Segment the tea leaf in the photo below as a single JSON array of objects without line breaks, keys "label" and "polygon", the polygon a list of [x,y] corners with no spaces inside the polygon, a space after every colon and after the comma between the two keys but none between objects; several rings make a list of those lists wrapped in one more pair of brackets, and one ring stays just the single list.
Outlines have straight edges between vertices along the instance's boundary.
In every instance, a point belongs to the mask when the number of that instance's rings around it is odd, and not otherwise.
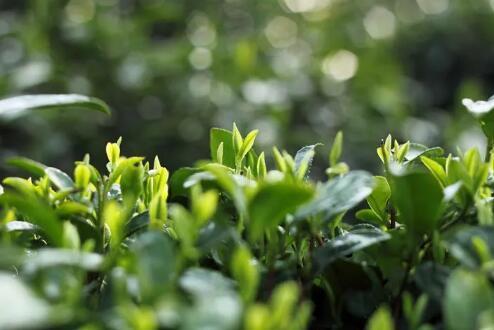
[{"label": "tea leaf", "polygon": [[109,114],[110,110],[107,104],[97,98],[74,94],[47,94],[45,95],[22,95],[0,100],[0,119],[9,120],[17,118],[32,110],[53,109],[74,109],[93,110]]}]

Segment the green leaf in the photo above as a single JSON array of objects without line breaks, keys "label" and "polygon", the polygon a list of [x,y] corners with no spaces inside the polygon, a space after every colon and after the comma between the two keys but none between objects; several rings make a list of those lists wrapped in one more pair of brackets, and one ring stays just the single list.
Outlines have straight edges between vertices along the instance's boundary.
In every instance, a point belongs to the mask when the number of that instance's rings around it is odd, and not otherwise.
[{"label": "green leaf", "polygon": [[247,303],[255,299],[260,278],[257,262],[253,257],[249,249],[245,246],[239,246],[233,254],[230,267],[232,275],[238,284],[240,293],[244,301]]},{"label": "green leaf", "polygon": [[386,178],[381,176],[374,176],[375,185],[372,192],[367,199],[368,204],[373,211],[378,215],[382,222],[387,222],[387,204],[389,199],[391,195],[391,190]]},{"label": "green leaf", "polygon": [[332,146],[331,149],[329,157],[329,162],[331,167],[335,166],[338,162],[341,156],[342,151],[343,147],[342,145],[343,143],[343,134],[340,130],[336,135]]},{"label": "green leaf", "polygon": [[371,209],[364,209],[357,211],[355,215],[357,219],[367,222],[369,222],[380,225],[383,221],[382,218]]},{"label": "green leaf", "polygon": [[393,319],[390,312],[388,307],[384,306],[382,306],[372,315],[366,327],[366,330],[394,330],[394,326]]},{"label": "green leaf", "polygon": [[148,212],[144,212],[134,216],[129,220],[125,226],[124,233],[124,237],[127,237],[143,229],[147,228],[150,222],[149,214]]},{"label": "green leaf", "polygon": [[236,156],[240,151],[241,148],[243,144],[243,139],[240,132],[237,127],[235,123],[233,123],[232,138],[232,143],[234,150]]},{"label": "green leaf", "polygon": [[176,253],[173,244],[169,238],[161,232],[155,231],[149,231],[137,236],[135,241],[131,244],[130,249],[134,257],[134,261],[141,293],[145,299],[150,299],[158,296],[165,291],[173,278],[176,270]]},{"label": "green leaf", "polygon": [[306,202],[313,196],[313,191],[309,186],[288,182],[276,182],[274,183],[265,183],[259,186],[255,194],[249,203],[248,208],[250,218],[249,229],[253,239],[258,239],[264,230],[275,228],[283,220],[286,215],[295,211],[297,207]]},{"label": "green leaf", "polygon": [[10,157],[5,163],[9,165],[23,170],[38,177],[41,177],[45,175],[45,169],[48,167],[43,164],[35,161],[28,158],[22,157]]},{"label": "green leaf", "polygon": [[33,223],[42,228],[45,235],[51,243],[57,246],[63,246],[63,231],[62,224],[54,211],[50,206],[35,195],[26,191],[20,192],[11,192],[0,195],[0,202],[4,202],[11,206],[15,207],[19,213],[25,216]]},{"label": "green leaf", "polygon": [[200,268],[189,268],[179,280],[181,288],[191,296],[194,303],[193,308],[189,309],[184,319],[183,329],[200,329],[198,328],[225,330],[237,329],[241,320],[242,310],[241,301],[234,289],[234,282],[225,277],[218,272]]},{"label": "green leaf", "polygon": [[447,280],[451,272],[450,268],[440,264],[435,263],[431,261],[428,261],[416,267],[415,274],[414,278],[417,285],[421,290],[438,303],[442,303]]},{"label": "green leaf", "polygon": [[479,100],[481,101],[474,101],[467,98],[462,100],[463,104],[467,109],[479,122],[484,133],[490,140],[494,140],[494,113],[492,110],[494,107],[494,98],[490,97],[487,101]]},{"label": "green leaf", "polygon": [[35,232],[40,231],[39,227],[31,223],[24,221],[10,221],[5,224],[5,228],[7,232],[14,232],[18,231],[29,232]]},{"label": "green leaf", "polygon": [[440,215],[443,208],[442,201],[444,196],[442,189],[433,176],[427,173],[417,172],[394,175],[390,181],[394,206],[398,209],[400,222],[405,224],[408,232],[418,236],[423,234],[430,233],[435,229]]},{"label": "green leaf", "polygon": [[236,163],[240,163],[245,157],[247,154],[252,148],[254,144],[255,140],[256,137],[259,131],[258,130],[254,130],[248,133],[248,134],[243,141],[239,151],[237,155],[236,162]]},{"label": "green leaf", "polygon": [[391,238],[389,234],[371,225],[355,225],[352,230],[327,242],[313,251],[314,266],[314,270],[316,273],[321,272],[330,264],[337,259],[347,256],[355,252]]},{"label": "green leaf", "polygon": [[103,256],[99,254],[66,249],[44,248],[36,251],[29,255],[26,260],[23,267],[24,271],[31,274],[47,268],[60,267],[58,266],[75,267],[88,271],[97,271],[102,269],[104,259]]},{"label": "green leaf", "polygon": [[445,242],[449,252],[462,264],[467,267],[474,269],[480,267],[482,263],[481,257],[478,253],[473,243],[474,239],[481,239],[486,245],[491,256],[494,256],[494,227],[488,226],[474,226],[476,227],[460,226],[462,227],[457,227],[455,231],[450,233],[445,236]]},{"label": "green leaf", "polygon": [[434,147],[430,148],[418,143],[410,143],[410,145],[407,153],[405,157],[407,160],[406,164],[418,159],[422,156],[426,156],[430,158],[433,158],[440,157],[444,154],[444,150],[442,148],[438,147]]},{"label": "green leaf", "polygon": [[135,164],[131,166],[126,166],[123,171],[120,182],[121,189],[124,200],[127,198],[130,198],[130,200],[135,200],[140,195],[143,190],[144,170],[142,164]]},{"label": "green leaf", "polygon": [[2,299],[0,306],[2,313],[0,313],[0,328],[5,329],[26,329],[35,327],[44,327],[49,328],[51,310],[48,303],[38,298],[32,290],[18,278],[9,273],[2,272],[0,275],[0,295],[3,297],[9,297],[9,299]]},{"label": "green leaf", "polygon": [[46,169],[45,167],[45,173],[53,184],[58,188],[62,190],[70,189],[74,188],[74,183],[70,176],[65,173],[62,171],[56,168],[51,167],[47,167]]},{"label": "green leaf", "polygon": [[0,119],[8,120],[17,118],[32,110],[53,109],[75,109],[94,110],[108,114],[110,114],[110,110],[107,104],[96,98],[75,94],[47,94],[43,95],[22,95],[0,100]]},{"label": "green leaf", "polygon": [[352,171],[344,176],[336,178],[320,186],[316,193],[316,196],[310,202],[299,208],[295,215],[296,219],[304,219],[322,213],[324,221],[329,221],[333,216],[347,211],[355,206],[371,194],[374,186],[374,181],[372,176],[368,173],[364,171]]},{"label": "green leaf", "polygon": [[422,162],[432,174],[441,185],[444,189],[448,184],[448,178],[445,170],[442,165],[437,162],[434,160],[425,156],[421,156],[420,158]]},{"label": "green leaf", "polygon": [[454,330],[477,329],[480,314],[485,311],[494,309],[494,293],[489,281],[485,275],[479,272],[474,272],[459,268],[453,272],[447,283],[443,311],[447,329]]},{"label": "green leaf", "polygon": [[188,192],[186,188],[185,189],[184,184],[188,179],[189,177],[196,173],[201,172],[201,170],[196,168],[184,167],[179,169],[172,174],[170,178],[169,184],[170,188],[170,196],[188,196]]},{"label": "green leaf", "polygon": [[227,130],[219,128],[212,128],[210,132],[210,145],[211,159],[216,162],[219,162],[217,155],[217,151],[221,143],[223,146],[223,155],[222,164],[231,168],[235,168],[235,152],[233,146],[232,139],[232,133]]},{"label": "green leaf", "polygon": [[295,156],[295,172],[298,178],[302,179],[303,178],[307,178],[310,170],[315,153],[315,148],[318,146],[323,145],[319,143],[317,144],[305,146],[298,150]]},{"label": "green leaf", "polygon": [[126,159],[125,159],[120,162],[111,173],[106,184],[107,184],[107,187],[111,187],[111,185],[117,181],[117,180],[123,173],[127,168],[132,167],[143,160],[145,158],[141,157],[131,157]]}]

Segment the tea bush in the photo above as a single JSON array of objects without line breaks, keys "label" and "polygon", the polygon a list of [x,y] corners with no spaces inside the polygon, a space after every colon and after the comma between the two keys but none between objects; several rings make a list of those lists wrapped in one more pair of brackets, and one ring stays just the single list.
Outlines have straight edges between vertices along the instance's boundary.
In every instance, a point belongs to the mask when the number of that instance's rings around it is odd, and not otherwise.
[{"label": "tea bush", "polygon": [[[393,329],[489,329],[494,326],[494,217],[492,208],[494,183],[494,112],[494,102],[465,100],[464,104],[479,121],[489,144],[484,160],[476,148],[449,154],[439,147],[432,148],[409,142],[401,143],[388,136],[376,150],[384,169],[376,177],[365,171],[352,170],[342,161],[343,135],[338,133],[331,146],[325,180],[315,182],[310,177],[311,163],[320,143],[303,147],[293,156],[273,146],[274,166],[268,166],[265,153],[254,149],[257,130],[242,134],[234,124],[232,131],[213,127],[210,133],[210,160],[200,160],[192,167],[181,168],[170,175],[158,157],[150,162],[138,156],[124,157],[122,139],[106,144],[107,166],[101,171],[93,166],[89,154],[76,163],[71,174],[25,158],[10,159],[10,164],[27,172],[29,178],[11,177],[3,179],[1,187],[0,292],[1,297],[0,328],[91,329],[292,329],[319,328],[388,330]],[[107,106],[99,100],[76,95],[19,96],[0,102],[0,116],[19,116],[30,110],[49,108],[84,108],[108,112]]]}]

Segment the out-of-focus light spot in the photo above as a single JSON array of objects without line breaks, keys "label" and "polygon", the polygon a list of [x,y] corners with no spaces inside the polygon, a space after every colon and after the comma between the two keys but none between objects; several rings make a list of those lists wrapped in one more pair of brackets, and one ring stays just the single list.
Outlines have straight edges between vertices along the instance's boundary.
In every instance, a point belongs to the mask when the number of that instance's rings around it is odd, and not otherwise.
[{"label": "out-of-focus light spot", "polygon": [[417,118],[409,117],[411,118],[407,118],[403,125],[403,132],[407,140],[417,141],[418,143],[429,144],[434,143],[440,134],[439,128],[432,122]]},{"label": "out-of-focus light spot", "polygon": [[142,118],[148,120],[153,120],[161,118],[163,115],[163,104],[160,99],[154,96],[145,96],[138,106],[138,111]]},{"label": "out-of-focus light spot", "polygon": [[419,7],[425,14],[434,15],[440,14],[447,10],[449,6],[449,0],[417,0],[417,3]]},{"label": "out-of-focus light spot", "polygon": [[137,88],[144,84],[149,75],[148,69],[146,63],[143,59],[138,56],[130,55],[124,61],[119,67],[117,73],[117,79],[120,85],[125,88]]},{"label": "out-of-focus light spot", "polygon": [[375,6],[367,13],[364,19],[363,23],[366,30],[371,37],[375,39],[382,39],[391,37],[394,34],[396,26],[396,20],[394,15],[391,11],[384,7],[380,6]]},{"label": "out-of-focus light spot", "polygon": [[358,57],[353,53],[347,50],[338,50],[334,55],[328,56],[323,60],[322,65],[322,72],[327,75],[338,81],[343,81],[347,80],[351,78],[356,74],[358,67]]},{"label": "out-of-focus light spot", "polygon": [[494,0],[490,0],[489,2],[492,9],[494,12]]},{"label": "out-of-focus light spot", "polygon": [[188,86],[190,93],[195,97],[204,97],[209,95],[211,88],[211,81],[210,77],[206,74],[198,74],[194,75],[189,79]]},{"label": "out-of-focus light spot", "polygon": [[474,127],[462,132],[454,143],[454,145],[458,146],[461,150],[467,150],[473,147],[477,147],[481,154],[481,157],[484,158],[485,156],[486,142],[485,137],[481,130],[481,129]]},{"label": "out-of-focus light spot", "polygon": [[198,70],[202,70],[206,69],[210,67],[212,63],[212,55],[210,50],[206,48],[201,47],[197,47],[192,50],[188,57],[190,63],[194,68]]},{"label": "out-of-focus light spot", "polygon": [[23,46],[17,39],[13,38],[5,38],[0,44],[0,63],[9,65],[14,64],[20,61],[23,55],[24,51]]},{"label": "out-of-focus light spot", "polygon": [[187,31],[187,35],[190,41],[194,46],[199,47],[209,47],[213,46],[216,40],[216,31],[214,26],[206,15],[200,13],[194,15],[191,19],[188,24]]},{"label": "out-of-focus light spot", "polygon": [[18,68],[13,72],[12,77],[12,81],[15,88],[20,89],[31,87],[37,85],[46,81],[50,77],[52,70],[50,63],[45,61],[34,61],[26,64]]},{"label": "out-of-focus light spot", "polygon": [[265,29],[265,33],[266,37],[273,47],[278,48],[284,48],[292,45],[295,43],[297,36],[297,24],[289,18],[281,16],[277,16],[270,21]]},{"label": "out-of-focus light spot", "polygon": [[182,138],[186,141],[196,141],[202,138],[204,129],[202,123],[197,120],[190,118],[186,118],[180,123],[178,127],[178,131]]},{"label": "out-of-focus light spot", "polygon": [[402,22],[407,23],[413,23],[421,20],[424,16],[423,12],[419,8],[416,2],[408,0],[397,0],[395,8],[395,12],[397,16]]},{"label": "out-of-focus light spot", "polygon": [[210,98],[211,102],[212,102],[218,106],[226,106],[233,103],[235,98],[234,94],[232,90],[227,84],[221,82],[218,82],[214,83],[210,94]]},{"label": "out-of-focus light spot", "polygon": [[266,104],[279,104],[283,103],[287,101],[287,90],[279,81],[275,80],[269,80],[265,81],[259,80],[249,80],[243,85],[242,90],[243,95],[245,99],[249,102],[253,104],[261,105]]},{"label": "out-of-focus light spot", "polygon": [[95,5],[93,0],[71,0],[65,8],[66,15],[69,20],[75,23],[84,23],[90,21],[94,17],[95,9]]},{"label": "out-of-focus light spot", "polygon": [[277,124],[274,120],[267,118],[256,120],[252,126],[262,131],[262,135],[260,133],[256,139],[256,143],[258,143],[262,146],[271,146],[277,142],[278,134],[278,129]]},{"label": "out-of-focus light spot", "polygon": [[292,96],[297,97],[303,97],[309,95],[313,90],[312,82],[310,78],[305,74],[300,74],[296,76],[295,76],[287,82],[287,87],[288,91]]},{"label": "out-of-focus light spot", "polygon": [[68,88],[71,93],[82,94],[91,94],[91,87],[92,89],[91,83],[86,77],[82,76],[79,75],[72,78],[68,81]]},{"label": "out-of-focus light spot", "polygon": [[293,12],[298,13],[304,13],[311,12],[323,9],[329,5],[331,4],[332,0],[284,0],[284,2],[288,9]]},{"label": "out-of-focus light spot", "polygon": [[2,36],[8,34],[10,31],[11,33],[11,25],[9,21],[4,17],[0,17],[0,36]]},{"label": "out-of-focus light spot", "polygon": [[326,95],[332,97],[338,96],[344,93],[346,88],[346,84],[340,81],[337,81],[327,76],[323,76],[320,83],[322,92]]},{"label": "out-of-focus light spot", "polygon": [[311,61],[312,50],[310,44],[305,41],[301,40],[297,40],[295,44],[287,48],[284,48],[279,51],[275,53],[271,60],[271,65],[276,74],[282,77],[287,77],[300,74],[300,73]]}]

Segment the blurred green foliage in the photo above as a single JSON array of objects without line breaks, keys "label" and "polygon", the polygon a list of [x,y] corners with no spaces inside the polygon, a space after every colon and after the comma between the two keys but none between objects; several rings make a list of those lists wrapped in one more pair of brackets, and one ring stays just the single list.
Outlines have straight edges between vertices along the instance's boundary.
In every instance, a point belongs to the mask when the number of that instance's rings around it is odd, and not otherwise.
[{"label": "blurred green foliage", "polygon": [[380,139],[389,132],[401,140],[412,140],[429,145],[436,144],[466,147],[477,143],[482,137],[479,128],[472,128],[472,119],[460,111],[460,99],[464,96],[484,99],[492,93],[494,82],[494,51],[491,46],[494,40],[494,1],[429,0],[294,0],[262,1],[84,0],[22,1],[0,2],[0,96],[33,93],[76,93],[95,96],[107,101],[114,111],[111,118],[74,112],[67,113],[49,112],[0,124],[0,158],[20,154],[67,169],[73,161],[89,151],[98,165],[103,165],[104,157],[99,148],[103,142],[124,136],[129,153],[147,156],[158,153],[169,167],[174,169],[195,159],[207,157],[208,128],[212,126],[229,127],[235,120],[244,131],[259,127],[264,133],[258,140],[261,149],[274,143],[293,151],[314,141],[329,141],[337,130],[345,129],[348,162],[356,167],[371,168],[377,165],[371,154]]}]

